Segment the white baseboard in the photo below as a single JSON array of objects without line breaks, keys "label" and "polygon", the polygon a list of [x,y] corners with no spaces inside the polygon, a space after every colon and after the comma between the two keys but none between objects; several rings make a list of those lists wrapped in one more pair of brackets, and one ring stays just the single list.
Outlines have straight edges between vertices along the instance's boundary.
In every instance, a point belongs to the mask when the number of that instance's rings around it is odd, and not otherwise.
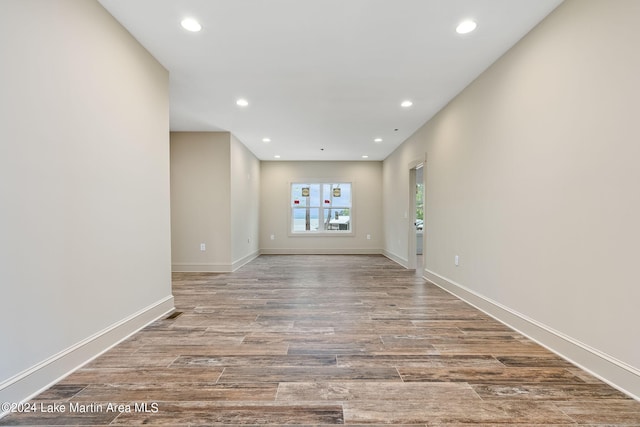
[{"label": "white baseboard", "polygon": [[172,272],[198,272],[221,273],[226,273],[235,271],[255,259],[260,255],[260,251],[256,251],[240,259],[228,264],[226,263],[172,263]]},{"label": "white baseboard", "polygon": [[203,272],[220,273],[233,272],[233,265],[225,263],[172,263],[172,272]]},{"label": "white baseboard", "polygon": [[384,256],[390,259],[405,268],[408,268],[408,259],[406,259],[390,252],[386,250],[385,249],[382,253]]},{"label": "white baseboard", "polygon": [[235,271],[261,255],[311,255],[315,254],[322,255],[381,255],[383,250],[377,249],[345,248],[334,249],[302,248],[285,248],[281,249],[261,249],[242,258],[230,264],[218,263],[172,263],[172,272],[199,272],[226,273]]},{"label": "white baseboard", "polygon": [[466,302],[553,352],[573,364],[586,371],[636,400],[640,400],[640,370],[605,353],[589,346],[577,340],[522,314],[429,270],[425,268],[424,273],[425,279]]},{"label": "white baseboard", "polygon": [[269,255],[378,255],[382,254],[382,249],[353,248],[339,248],[333,249],[311,248],[276,248],[268,249],[264,248],[260,250],[260,254]]},{"label": "white baseboard", "polygon": [[[99,332],[56,354],[7,380],[0,383],[0,402],[18,403],[26,401],[40,393],[130,336],[146,326],[174,309],[174,298],[170,295]],[[0,418],[7,413],[0,413]]]},{"label": "white baseboard", "polygon": [[257,258],[259,255],[260,257],[260,251],[256,251],[232,263],[232,271],[235,271]]}]

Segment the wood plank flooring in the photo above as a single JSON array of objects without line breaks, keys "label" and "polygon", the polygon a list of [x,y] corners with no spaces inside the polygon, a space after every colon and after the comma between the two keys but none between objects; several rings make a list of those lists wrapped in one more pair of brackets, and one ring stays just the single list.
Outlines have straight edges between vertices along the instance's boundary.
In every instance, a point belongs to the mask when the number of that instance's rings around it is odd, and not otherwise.
[{"label": "wood plank flooring", "polygon": [[[179,317],[159,320],[32,400],[39,411],[10,415],[0,420],[0,425],[138,425],[285,424],[310,425],[336,424],[365,425],[386,424],[431,426],[498,425],[539,425],[640,426],[640,404],[554,355],[548,351],[382,256],[262,256],[233,274],[174,273],[174,294]],[[41,410],[62,406],[65,413],[46,413]]]}]

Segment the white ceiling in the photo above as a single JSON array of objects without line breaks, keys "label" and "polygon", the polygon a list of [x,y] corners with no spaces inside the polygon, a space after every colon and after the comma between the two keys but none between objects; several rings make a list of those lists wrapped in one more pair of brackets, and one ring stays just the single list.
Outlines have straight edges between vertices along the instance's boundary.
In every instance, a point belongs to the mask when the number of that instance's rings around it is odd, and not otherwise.
[{"label": "white ceiling", "polygon": [[[171,131],[230,131],[261,160],[273,160],[278,153],[282,160],[360,160],[367,154],[369,160],[382,160],[562,2],[561,0],[98,0],[170,73]],[[465,35],[456,34],[455,28],[460,21],[470,17],[479,24],[475,32]],[[204,27],[199,33],[186,32],[179,24],[184,17],[195,17]],[[249,107],[239,108],[235,102],[240,97],[249,100]],[[405,98],[413,101],[413,107],[403,109],[400,104]],[[375,143],[373,138],[382,138],[383,142]],[[261,142],[267,136],[272,142]]]}]

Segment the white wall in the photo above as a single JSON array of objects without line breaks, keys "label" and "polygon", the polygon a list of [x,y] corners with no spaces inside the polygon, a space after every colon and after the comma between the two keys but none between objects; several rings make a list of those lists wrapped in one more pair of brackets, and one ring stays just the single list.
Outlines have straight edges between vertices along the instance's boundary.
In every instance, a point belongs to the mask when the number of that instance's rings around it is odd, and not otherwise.
[{"label": "white wall", "polygon": [[233,268],[235,270],[259,255],[259,224],[260,180],[260,161],[231,133],[230,159],[231,165],[231,192],[230,196],[231,208],[231,245]]},{"label": "white wall", "polygon": [[[568,0],[389,157],[384,164],[385,226],[387,238],[403,228],[402,210],[408,205],[408,162],[426,155],[426,276],[513,325],[635,396],[640,396],[640,337],[635,325],[640,324],[640,291],[636,266],[640,236],[640,169],[637,165],[640,154],[637,101],[640,97],[640,33],[634,21],[640,14],[640,1]],[[406,257],[406,242],[400,238],[387,240],[386,250]],[[454,255],[460,255],[460,267],[454,267]]]},{"label": "white wall", "polygon": [[[382,253],[382,194],[381,190],[382,174],[382,162],[303,162],[271,161],[261,163],[260,202],[260,248],[262,253]],[[290,182],[330,180],[352,182],[353,188],[353,222],[354,236],[289,236]],[[369,241],[366,237],[367,233],[372,237]],[[272,235],[276,236],[274,240],[270,240]]]},{"label": "white wall", "polygon": [[31,395],[112,344],[173,307],[170,278],[169,131],[168,73],[97,2],[81,0],[3,0],[0,4],[0,178],[0,289],[2,305],[0,312],[0,335],[2,339],[0,362],[0,401],[18,401]]}]

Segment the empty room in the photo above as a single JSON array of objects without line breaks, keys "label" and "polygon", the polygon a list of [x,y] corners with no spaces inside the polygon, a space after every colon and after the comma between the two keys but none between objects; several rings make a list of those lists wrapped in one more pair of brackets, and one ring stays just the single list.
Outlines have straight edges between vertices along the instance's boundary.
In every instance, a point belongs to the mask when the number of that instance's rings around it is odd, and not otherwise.
[{"label": "empty room", "polygon": [[0,425],[449,425],[640,426],[640,289],[636,267],[640,237],[640,133],[637,101],[640,97],[640,1],[629,0],[0,0],[0,294]]}]

